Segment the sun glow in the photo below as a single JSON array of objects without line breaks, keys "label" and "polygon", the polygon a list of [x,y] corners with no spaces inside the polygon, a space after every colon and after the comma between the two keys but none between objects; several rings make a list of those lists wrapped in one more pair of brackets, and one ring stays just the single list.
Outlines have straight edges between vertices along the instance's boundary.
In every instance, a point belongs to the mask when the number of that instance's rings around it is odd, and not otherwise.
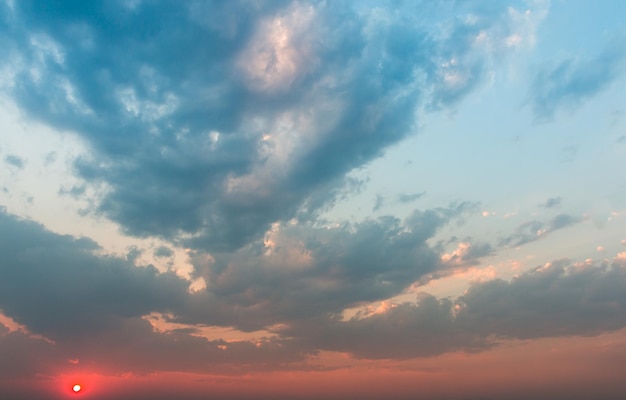
[{"label": "sun glow", "polygon": [[75,384],[72,388],[72,389],[74,393],[78,393],[80,392],[82,388],[81,385],[77,384]]}]

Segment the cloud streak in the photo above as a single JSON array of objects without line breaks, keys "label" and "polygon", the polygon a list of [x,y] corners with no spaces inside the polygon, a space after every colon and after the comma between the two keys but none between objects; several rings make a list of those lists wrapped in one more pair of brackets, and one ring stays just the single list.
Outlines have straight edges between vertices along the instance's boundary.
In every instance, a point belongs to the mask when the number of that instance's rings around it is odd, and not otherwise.
[{"label": "cloud streak", "polygon": [[546,121],[552,119],[556,111],[563,108],[575,108],[592,97],[609,87],[611,83],[619,77],[623,68],[626,51],[624,43],[624,37],[620,36],[612,41],[603,51],[594,58],[584,59],[569,58],[562,60],[555,65],[545,65],[536,73],[532,87],[531,101],[535,118],[540,121]]}]

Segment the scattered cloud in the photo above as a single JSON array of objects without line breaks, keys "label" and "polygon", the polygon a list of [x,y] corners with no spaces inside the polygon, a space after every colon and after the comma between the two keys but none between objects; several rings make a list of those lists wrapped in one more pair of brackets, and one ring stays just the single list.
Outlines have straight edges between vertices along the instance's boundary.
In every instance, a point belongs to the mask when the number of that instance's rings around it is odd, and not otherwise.
[{"label": "scattered cloud", "polygon": [[383,196],[377,194],[375,203],[372,209],[373,212],[375,212],[379,210],[383,205],[385,200]]},{"label": "scattered cloud", "polygon": [[624,37],[620,36],[616,39],[594,58],[585,59],[575,58],[567,58],[554,65],[544,65],[536,72],[531,89],[531,101],[535,118],[540,121],[546,121],[551,119],[556,111],[565,107],[574,108],[609,87],[612,82],[620,76],[626,56],[626,48],[624,44]]},{"label": "scattered cloud", "polygon": [[487,243],[472,243],[471,239],[468,238],[458,244],[456,249],[449,253],[443,253],[441,259],[443,263],[460,266],[470,266],[479,264],[479,259],[495,253],[493,247]]},{"label": "scattered cloud", "polygon": [[551,208],[556,208],[560,207],[562,202],[562,198],[560,197],[551,197],[553,198],[549,198],[544,202],[540,204],[540,207],[548,209]]},{"label": "scattered cloud", "polygon": [[583,219],[566,214],[559,214],[547,222],[543,222],[535,220],[525,222],[518,227],[514,233],[508,236],[501,238],[499,242],[499,246],[506,246],[517,247],[540,239],[557,230],[565,228],[581,221]]},{"label": "scattered cloud", "polygon": [[174,254],[173,250],[165,246],[160,246],[154,250],[154,253],[155,257],[165,257],[165,258],[173,256]]},{"label": "scattered cloud", "polygon": [[420,198],[426,194],[426,192],[421,192],[417,193],[413,193],[409,194],[402,193],[397,196],[397,201],[401,203],[409,203],[414,201]]},{"label": "scattered cloud", "polygon": [[10,154],[10,155],[5,156],[4,161],[8,164],[18,169],[23,169],[25,165],[25,161],[21,158],[15,155]]}]

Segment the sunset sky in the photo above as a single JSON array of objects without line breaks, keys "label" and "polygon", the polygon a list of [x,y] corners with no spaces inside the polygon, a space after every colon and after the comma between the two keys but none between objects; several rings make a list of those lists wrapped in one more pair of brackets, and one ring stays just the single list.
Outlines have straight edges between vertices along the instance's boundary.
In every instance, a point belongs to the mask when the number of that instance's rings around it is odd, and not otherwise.
[{"label": "sunset sky", "polygon": [[235,399],[622,400],[626,387],[626,1],[409,1],[160,1],[132,0],[78,1],[0,0],[0,399],[166,400]]}]

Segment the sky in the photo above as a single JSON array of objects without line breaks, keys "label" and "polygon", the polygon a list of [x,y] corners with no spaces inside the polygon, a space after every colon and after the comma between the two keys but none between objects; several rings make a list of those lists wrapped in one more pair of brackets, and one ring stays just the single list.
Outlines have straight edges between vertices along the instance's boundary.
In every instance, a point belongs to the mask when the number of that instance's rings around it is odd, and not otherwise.
[{"label": "sky", "polygon": [[615,1],[398,1],[150,1],[146,0],[68,1],[0,0],[0,396],[4,399],[276,399],[583,400],[618,400],[626,391],[626,141],[626,3]]}]

